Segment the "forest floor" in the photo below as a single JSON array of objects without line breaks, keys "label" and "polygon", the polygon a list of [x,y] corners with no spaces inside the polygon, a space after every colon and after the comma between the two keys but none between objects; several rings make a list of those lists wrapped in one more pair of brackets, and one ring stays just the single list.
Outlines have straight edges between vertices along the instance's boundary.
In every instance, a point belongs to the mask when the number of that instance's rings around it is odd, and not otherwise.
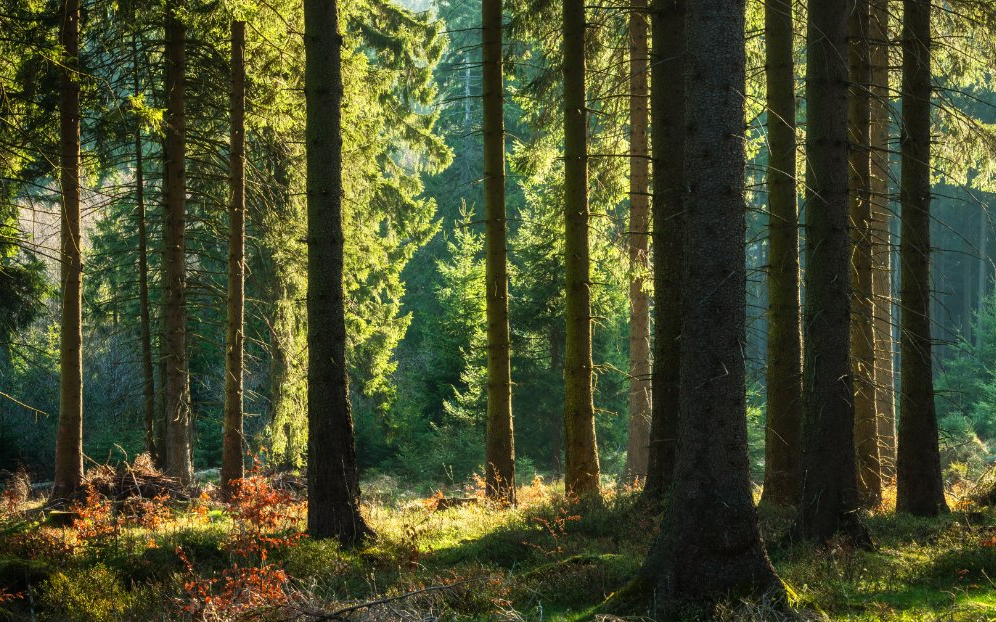
[{"label": "forest floor", "polygon": [[[520,489],[518,509],[503,510],[480,504],[477,489],[447,492],[462,495],[454,502],[402,494],[388,478],[364,482],[365,513],[378,536],[359,549],[344,552],[332,542],[310,540],[300,535],[304,506],[294,493],[272,487],[270,479],[254,477],[233,504],[222,504],[209,489],[185,503],[151,498],[114,503],[95,493],[65,514],[44,514],[36,502],[7,503],[0,519],[0,620],[116,621],[121,620],[390,620],[395,621],[472,620],[517,621],[620,620],[599,614],[603,600],[628,583],[640,567],[659,518],[640,507],[637,492],[625,487],[609,488],[599,506],[580,507],[566,501],[554,486],[537,481]],[[782,538],[792,515],[763,508],[760,515],[770,554],[791,595],[792,610],[779,613],[748,602],[722,604],[698,616],[718,620],[941,620],[954,622],[996,619],[996,514],[989,510],[964,507],[946,516],[926,521],[883,511],[868,517],[878,550],[860,551],[841,546],[823,550],[785,544]]]}]

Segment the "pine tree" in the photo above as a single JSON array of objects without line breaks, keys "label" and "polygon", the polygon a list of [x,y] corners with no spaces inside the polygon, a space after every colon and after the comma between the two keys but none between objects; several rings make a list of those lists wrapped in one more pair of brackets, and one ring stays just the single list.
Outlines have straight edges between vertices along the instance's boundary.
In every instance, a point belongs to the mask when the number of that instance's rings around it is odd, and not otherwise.
[{"label": "pine tree", "polygon": [[243,403],[245,296],[245,21],[233,20],[231,26],[231,119],[229,162],[230,166],[229,242],[228,257],[227,319],[223,450],[221,473],[222,487],[231,493],[231,482],[244,476],[243,445]]},{"label": "pine tree", "polygon": [[345,545],[356,545],[372,533],[359,511],[359,487],[346,362],[345,302],[343,284],[344,244],[342,209],[342,143],[341,108],[343,93],[341,54],[343,40],[339,30],[338,4],[336,0],[304,0],[305,66],[308,240],[308,293],[307,297],[309,361],[308,372],[308,531],[312,538],[335,538]]},{"label": "pine tree", "polygon": [[767,77],[769,246],[767,373],[767,418],[765,432],[765,471],[762,501],[778,505],[793,505],[799,497],[799,439],[802,415],[802,344],[800,309],[799,218],[796,184],[796,109],[794,80],[792,3],[788,0],[765,0],[766,67]]},{"label": "pine tree", "polygon": [[586,84],[585,75],[585,6],[583,0],[565,0],[563,4],[563,49],[565,182],[564,187],[566,292],[566,348],[564,362],[565,487],[569,493],[583,496],[598,493],[600,472],[596,443],[592,383],[592,336],[589,247],[589,229]]},{"label": "pine tree", "polygon": [[933,516],[947,510],[940,467],[937,420],[933,386],[929,262],[930,258],[931,150],[931,0],[904,0],[902,47],[903,54],[901,164],[901,310],[901,391],[897,463],[897,511],[923,516]]},{"label": "pine tree", "polygon": [[869,544],[869,536],[857,513],[858,505],[853,431],[854,413],[849,331],[851,301],[850,248],[848,229],[848,107],[847,94],[848,60],[847,17],[848,0],[830,0],[809,5],[807,36],[807,174],[805,311],[804,398],[801,469],[802,486],[795,531],[796,537],[822,543],[842,532],[859,545]]},{"label": "pine tree", "polygon": [[64,54],[60,68],[60,98],[59,102],[60,138],[59,182],[62,197],[60,263],[62,303],[60,333],[60,405],[55,457],[55,478],[51,498],[60,500],[73,494],[80,485],[83,477],[82,422],[82,399],[83,381],[82,358],[82,259],[80,181],[80,62],[80,8],[78,0],[65,0],[61,17],[60,39]]}]

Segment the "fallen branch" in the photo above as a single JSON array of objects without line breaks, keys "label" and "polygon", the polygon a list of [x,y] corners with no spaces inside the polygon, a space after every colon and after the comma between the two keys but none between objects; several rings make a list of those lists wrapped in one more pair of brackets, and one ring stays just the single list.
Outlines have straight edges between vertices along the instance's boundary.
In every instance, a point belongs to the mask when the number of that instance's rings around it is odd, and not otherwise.
[{"label": "fallen branch", "polygon": [[309,612],[310,622],[326,622],[339,619],[361,609],[370,608],[403,600],[428,593],[449,590],[467,584],[483,580],[484,576],[476,579],[470,579],[446,585],[432,586],[402,594],[359,603],[330,612]]}]

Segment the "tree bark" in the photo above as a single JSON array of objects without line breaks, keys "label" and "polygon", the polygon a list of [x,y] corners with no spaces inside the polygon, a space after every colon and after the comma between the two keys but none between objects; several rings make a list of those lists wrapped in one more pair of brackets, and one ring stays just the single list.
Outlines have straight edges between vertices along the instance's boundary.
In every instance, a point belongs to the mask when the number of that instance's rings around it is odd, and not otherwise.
[{"label": "tree bark", "polygon": [[889,205],[890,170],[889,137],[890,133],[889,78],[889,0],[872,0],[870,25],[871,87],[870,113],[871,203],[872,288],[875,305],[875,356],[876,410],[882,478],[888,482],[894,479],[896,454],[894,369],[892,327],[892,253]]},{"label": "tree bark", "polygon": [[308,532],[312,538],[334,538],[346,545],[356,545],[372,533],[358,509],[360,495],[346,361],[345,303],[343,282],[344,244],[342,201],[342,149],[341,110],[343,91],[341,68],[342,37],[340,33],[336,0],[304,0],[306,66],[305,70],[308,248],[308,290],[307,301],[309,358],[308,377]]},{"label": "tree bark", "polygon": [[185,43],[186,29],[181,16],[184,9],[184,0],[166,0],[166,94],[167,98],[165,148],[165,170],[164,269],[165,287],[163,312],[165,333],[163,354],[166,362],[164,397],[167,421],[165,460],[166,473],[177,478],[184,485],[191,483],[193,476],[192,449],[192,425],[187,348],[186,276],[185,238],[186,196],[185,57]]},{"label": "tree bark", "polygon": [[489,498],[504,503],[515,504],[515,470],[513,420],[511,393],[510,335],[508,311],[507,226],[505,199],[502,37],[502,0],[482,0],[482,29],[483,89],[482,98],[483,112],[485,255],[488,393],[486,442],[486,491]]},{"label": "tree bark", "polygon": [[799,492],[799,440],[802,417],[802,342],[800,308],[799,217],[796,184],[796,115],[792,4],[790,0],[765,0],[765,17],[769,164],[768,169],[769,238],[767,369],[767,415],[765,441],[765,471],[762,501],[777,505],[795,505]]},{"label": "tree bark", "polygon": [[629,331],[629,413],[627,455],[625,475],[627,480],[645,479],[647,471],[651,414],[652,407],[649,296],[645,289],[646,276],[650,273],[649,251],[650,199],[648,190],[649,164],[648,74],[649,65],[647,0],[634,0],[630,9],[628,29],[630,52],[630,159],[629,195],[630,207],[629,242],[630,278],[629,287],[630,316]]},{"label": "tree bark", "polygon": [[[134,142],[135,154],[135,180],[138,238],[138,264],[141,359],[143,383],[143,406],[146,450],[153,459],[158,461],[158,452],[155,434],[155,383],[152,356],[151,325],[149,299],[148,266],[148,238],[147,215],[145,200],[144,155],[141,119],[136,115]],[[139,56],[137,26],[136,30],[132,32],[131,43],[133,74],[133,95],[138,98],[141,93],[139,78],[140,60]],[[133,12],[131,19],[137,19]]]},{"label": "tree bark", "polygon": [[654,329],[652,381],[652,408],[647,477],[643,497],[650,502],[661,502],[670,488],[674,468],[680,405],[679,396],[683,257],[685,166],[684,151],[685,95],[682,88],[674,88],[673,80],[685,73],[685,0],[654,0],[651,12],[651,55],[653,75],[663,78],[651,80],[651,125],[653,153],[652,194],[653,198],[652,225],[654,285]]},{"label": "tree bark", "polygon": [[850,194],[852,302],[850,326],[852,371],[854,379],[854,429],[859,496],[864,507],[876,507],[881,501],[882,491],[876,406],[875,350],[872,251],[872,221],[870,177],[871,168],[870,149],[870,34],[869,30],[870,10],[869,0],[851,0],[848,14],[850,79],[849,110],[849,190]]},{"label": "tree bark", "polygon": [[598,493],[600,474],[595,432],[593,393],[592,334],[590,288],[588,179],[587,162],[587,113],[585,95],[585,60],[584,49],[586,24],[584,0],[563,0],[563,48],[565,185],[566,347],[564,360],[565,396],[565,487],[568,494],[583,496]]},{"label": "tree bark", "polygon": [[62,198],[60,267],[62,290],[60,341],[60,408],[56,442],[53,499],[66,499],[79,488],[83,475],[82,430],[82,292],[81,216],[79,167],[80,163],[80,131],[79,34],[80,7],[78,0],[64,0],[60,38],[65,54],[60,69],[60,160],[59,179]]},{"label": "tree bark", "polygon": [[230,181],[227,322],[224,420],[221,477],[223,492],[228,496],[232,491],[232,481],[244,477],[243,394],[244,359],[245,250],[245,21],[232,21],[231,29],[230,168]]},{"label": "tree bark", "polygon": [[938,432],[933,390],[929,263],[930,257],[931,145],[931,71],[930,0],[904,0],[902,106],[901,160],[901,241],[900,245],[902,314],[901,349],[901,409],[898,434],[897,477],[897,510],[921,516],[933,516],[947,510],[943,489],[938,444]]},{"label": "tree bark", "polygon": [[794,536],[822,544],[841,532],[858,545],[870,545],[870,537],[859,516],[854,445],[854,413],[849,331],[851,300],[850,248],[848,228],[848,63],[847,12],[849,0],[829,0],[809,5],[807,77],[807,166],[805,347],[804,362],[804,414],[802,431],[801,494]]},{"label": "tree bark", "polygon": [[751,494],[747,445],[744,354],[746,303],[744,165],[745,3],[737,0],[697,0],[686,5],[687,50],[684,89],[688,109],[697,112],[685,125],[685,256],[681,365],[681,414],[674,479],[657,540],[653,544],[642,574],[655,589],[655,599],[661,604],[657,619],[668,619],[669,604],[679,600],[706,600],[719,596],[782,591],[781,584],[765,552]]}]

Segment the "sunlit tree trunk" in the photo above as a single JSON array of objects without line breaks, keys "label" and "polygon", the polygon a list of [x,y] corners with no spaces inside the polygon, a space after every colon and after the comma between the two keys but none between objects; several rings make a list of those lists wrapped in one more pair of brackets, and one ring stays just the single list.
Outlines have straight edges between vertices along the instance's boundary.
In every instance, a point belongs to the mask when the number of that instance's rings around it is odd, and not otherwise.
[{"label": "sunlit tree trunk", "polygon": [[62,199],[60,261],[62,296],[60,339],[60,408],[56,442],[53,499],[61,499],[72,495],[80,486],[83,474],[82,431],[82,290],[81,216],[79,168],[80,164],[80,133],[79,32],[80,8],[78,0],[64,0],[60,38],[64,53],[60,68],[60,146],[59,179]]},{"label": "sunlit tree trunk", "polygon": [[343,88],[341,69],[341,51],[343,40],[340,34],[336,0],[304,0],[306,127],[308,254],[308,292],[307,299],[309,359],[308,372],[308,532],[312,538],[334,538],[346,545],[356,545],[371,533],[359,510],[360,493],[356,460],[353,420],[350,406],[346,357],[345,301],[343,282],[344,242],[342,203],[342,144],[341,111]]},{"label": "sunlit tree trunk", "polygon": [[799,496],[799,439],[802,415],[802,343],[800,309],[799,220],[796,184],[796,111],[793,48],[793,13],[791,0],[765,0],[765,19],[769,161],[768,166],[769,243],[767,372],[767,405],[765,439],[765,469],[762,501],[778,505],[793,505]]},{"label": "sunlit tree trunk", "polygon": [[872,231],[872,284],[875,307],[875,366],[877,422],[882,476],[888,482],[895,476],[896,434],[893,345],[892,284],[892,254],[889,203],[890,173],[889,139],[890,135],[889,76],[889,0],[871,0],[870,38],[871,48],[870,152],[871,164],[870,175]]},{"label": "sunlit tree trunk", "polygon": [[795,537],[823,543],[841,532],[862,546],[871,543],[867,531],[859,516],[854,445],[854,398],[850,359],[850,318],[851,298],[848,177],[848,75],[847,0],[827,0],[809,5],[807,79],[807,176],[805,305],[804,414],[802,431],[801,488]]},{"label": "sunlit tree trunk", "polygon": [[225,495],[232,492],[231,482],[244,476],[243,446],[244,311],[245,297],[245,43],[245,21],[232,21],[231,29],[230,165],[230,181],[227,316],[224,417],[221,480]]},{"label": "sunlit tree trunk", "polygon": [[486,287],[488,393],[486,447],[486,486],[488,497],[506,503],[515,503],[515,473],[513,423],[511,393],[510,335],[508,312],[507,233],[505,198],[502,41],[502,0],[482,0],[483,118]]},{"label": "sunlit tree trunk", "polygon": [[648,64],[647,0],[634,0],[630,9],[628,31],[630,55],[630,118],[629,199],[630,203],[629,246],[630,275],[629,290],[630,315],[629,332],[629,415],[626,472],[626,480],[645,479],[647,471],[651,411],[652,406],[650,374],[651,370],[649,296],[645,289],[646,279],[650,272],[649,255],[650,202],[648,183],[649,171]]},{"label": "sunlit tree trunk", "polygon": [[932,516],[947,510],[940,466],[937,422],[933,388],[930,293],[931,109],[931,68],[930,0],[904,0],[902,47],[903,53],[901,157],[901,310],[901,390],[897,464],[897,510],[923,516]]},{"label": "sunlit tree trunk", "polygon": [[868,0],[850,0],[848,25],[850,42],[849,51],[850,76],[849,113],[849,189],[850,193],[852,302],[850,327],[851,337],[851,362],[854,381],[854,428],[859,494],[865,507],[876,507],[881,500],[881,478],[876,407],[875,351],[872,252],[872,221],[870,177],[870,67],[869,30],[870,8]]},{"label": "sunlit tree trunk", "polygon": [[652,383],[652,411],[647,475],[643,497],[650,502],[662,501],[671,483],[674,468],[679,416],[679,384],[683,258],[685,170],[684,149],[685,99],[683,89],[674,87],[674,77],[685,75],[685,0],[654,0],[651,13],[651,44],[652,75],[661,78],[651,80],[651,123],[653,155],[652,222],[654,286],[654,329]]},{"label": "sunlit tree trunk", "polygon": [[564,360],[565,396],[565,485],[568,493],[582,496],[598,493],[600,473],[594,421],[591,304],[590,286],[588,181],[587,160],[587,115],[585,93],[585,63],[584,48],[586,21],[584,0],[563,0],[563,48],[565,184],[566,347]]},{"label": "sunlit tree trunk", "polygon": [[683,599],[709,599],[728,594],[779,592],[782,586],[764,550],[751,493],[746,424],[744,340],[746,313],[745,213],[745,157],[743,140],[745,71],[744,3],[727,0],[696,0],[687,4],[687,45],[684,87],[687,109],[697,113],[685,126],[685,246],[683,316],[681,347],[681,416],[678,428],[678,450],[673,482],[658,537],[652,546],[641,575],[653,586],[659,619],[677,619],[665,613],[670,602]]},{"label": "sunlit tree trunk", "polygon": [[165,216],[163,228],[164,246],[164,342],[163,353],[166,369],[164,392],[166,426],[165,471],[185,485],[193,480],[192,446],[192,426],[187,349],[185,226],[186,216],[186,161],[185,88],[186,54],[185,49],[186,28],[183,22],[184,0],[166,0],[166,96],[167,100],[165,140]]}]

